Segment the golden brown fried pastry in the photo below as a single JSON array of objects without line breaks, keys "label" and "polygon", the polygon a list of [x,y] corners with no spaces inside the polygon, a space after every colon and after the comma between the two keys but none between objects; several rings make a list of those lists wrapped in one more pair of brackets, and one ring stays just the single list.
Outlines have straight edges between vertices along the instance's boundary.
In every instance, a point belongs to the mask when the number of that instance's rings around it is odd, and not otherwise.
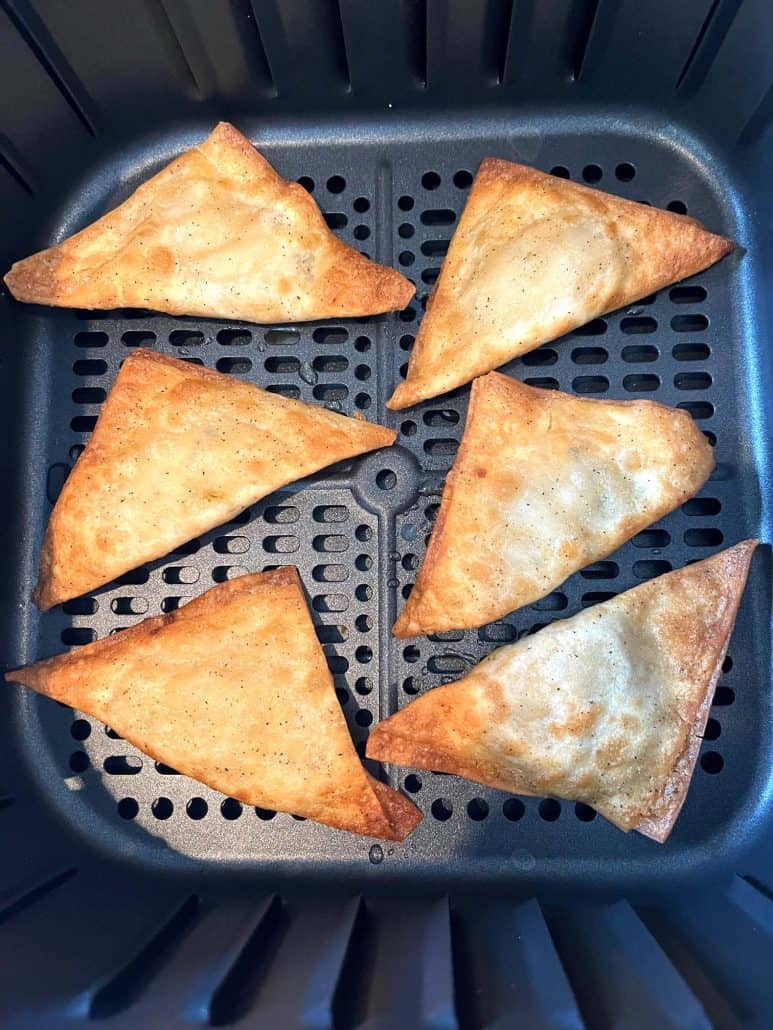
[{"label": "golden brown fried pastry", "polygon": [[448,476],[434,531],[415,585],[392,631],[399,637],[478,627],[545,596],[574,572],[610,554],[632,536],[694,495],[707,479],[714,465],[711,447],[687,413],[647,401],[622,402],[579,398],[556,391],[537,389],[495,372],[474,381],[464,435],[454,464]]},{"label": "golden brown fried pastry", "polygon": [[331,464],[394,442],[394,431],[277,395],[225,375],[142,349],[128,356],[102,409],[101,415],[87,446],[70,475],[53,510],[44,541],[35,600],[42,610],[98,587],[145,562],[161,557],[177,546],[229,520],[251,504],[280,487]]},{"label": "golden brown fried pastry", "polygon": [[271,572],[251,574],[213,588],[173,613],[145,620],[123,632],[5,675],[7,680],[20,683],[101,720],[148,755],[244,803],[300,815],[340,829],[393,840],[403,840],[421,820],[420,813],[406,798],[369,776],[358,759],[335,693],[332,678],[313,626],[295,568],[284,568]]},{"label": "golden brown fried pastry", "polygon": [[622,307],[711,265],[733,249],[733,242],[709,232],[696,220],[626,200],[539,172],[531,167],[489,158],[481,164],[411,353],[407,379],[397,387],[387,406],[398,410],[444,393],[603,314]]},{"label": "golden brown fried pastry", "polygon": [[660,577],[492,653],[460,681],[430,691],[373,729],[366,753],[379,760],[454,774],[517,794],[554,796],[587,803],[623,830],[635,829],[661,843],[668,837],[686,796],[756,541],[746,541],[708,559]]},{"label": "golden brown fried pastry", "polygon": [[330,230],[316,204],[301,185],[285,181],[233,126],[221,122],[202,145],[186,152],[137,189],[123,204],[64,242],[15,264],[4,280],[17,300],[50,305],[99,309],[142,307],[174,314],[201,315],[266,323],[370,315],[404,308],[414,293],[414,286],[396,271],[376,264],[339,240]]}]

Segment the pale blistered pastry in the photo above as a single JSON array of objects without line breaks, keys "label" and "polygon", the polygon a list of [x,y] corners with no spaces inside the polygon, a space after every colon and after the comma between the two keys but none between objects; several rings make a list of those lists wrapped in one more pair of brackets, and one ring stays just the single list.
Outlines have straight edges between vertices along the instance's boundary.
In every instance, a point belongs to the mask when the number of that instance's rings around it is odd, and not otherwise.
[{"label": "pale blistered pastry", "polygon": [[552,796],[587,803],[624,831],[634,829],[661,842],[668,837],[686,796],[756,541],[746,541],[703,561],[664,575],[494,652],[461,680],[429,692],[372,730],[366,753],[378,760],[454,774],[513,793]]},{"label": "pale blistered pastry", "polygon": [[145,620],[123,632],[5,675],[7,680],[20,683],[100,720],[154,759],[247,804],[300,815],[337,828],[376,837],[402,841],[422,819],[419,812],[405,797],[369,776],[354,749],[294,567],[252,574],[212,588],[174,613]]},{"label": "pale blistered pastry", "polygon": [[402,637],[481,626],[546,595],[574,572],[610,554],[629,538],[694,495],[707,479],[714,465],[711,446],[687,413],[648,401],[621,402],[578,398],[564,393],[530,387],[497,372],[474,381],[465,430],[457,457],[447,479],[437,520],[415,585],[393,629],[395,636]]},{"label": "pale blistered pastry", "polygon": [[603,314],[615,310],[710,266],[734,248],[731,241],[707,231],[696,220],[626,200],[539,172],[531,167],[489,158],[481,164],[411,353],[406,381],[398,385],[387,406],[399,410],[448,391]]},{"label": "pale blistered pastry", "polygon": [[17,300],[48,305],[101,309],[140,307],[169,313],[217,317],[267,323],[370,315],[404,308],[414,293],[414,286],[395,270],[376,264],[339,240],[329,229],[317,205],[302,186],[284,180],[233,126],[221,122],[203,144],[187,151],[137,189],[123,204],[62,243],[16,263],[4,279]]},{"label": "pale blistered pastry", "polygon": [[143,349],[131,353],[122,366],[90,439],[63,488],[52,513],[44,541],[35,602],[44,609],[94,589],[230,519],[256,501],[280,487],[331,464],[392,443],[396,433],[381,426],[279,396],[226,375]]}]

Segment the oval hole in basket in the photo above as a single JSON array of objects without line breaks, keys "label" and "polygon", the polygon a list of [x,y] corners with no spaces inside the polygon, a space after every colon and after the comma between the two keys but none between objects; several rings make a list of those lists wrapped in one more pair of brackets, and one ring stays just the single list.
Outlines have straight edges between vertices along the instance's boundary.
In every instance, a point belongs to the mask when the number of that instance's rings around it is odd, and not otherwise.
[{"label": "oval hole in basket", "polygon": [[447,253],[449,245],[449,240],[428,240],[421,244],[421,251],[425,256],[432,257],[444,257]]},{"label": "oval hole in basket", "polygon": [[242,329],[222,329],[217,334],[217,339],[218,343],[224,346],[236,346],[243,347],[248,345],[252,342],[252,337],[249,331]]},{"label": "oval hole in basket", "polygon": [[602,347],[577,347],[572,350],[571,355],[572,363],[579,364],[595,365],[604,363],[609,359],[608,351]]},{"label": "oval hole in basket", "polygon": [[342,582],[347,580],[349,576],[349,571],[347,566],[339,564],[315,565],[312,571],[312,577],[315,582]]},{"label": "oval hole in basket", "polygon": [[144,568],[137,568],[139,569],[130,570],[115,579],[114,584],[118,586],[141,585],[147,583],[150,577],[149,569]]},{"label": "oval hole in basket", "polygon": [[213,543],[213,548],[216,553],[221,554],[239,554],[246,553],[250,548],[250,541],[246,536],[222,536],[215,539]]},{"label": "oval hole in basket", "polygon": [[720,501],[715,498],[694,498],[682,504],[682,510],[684,514],[691,517],[700,516],[714,516],[720,513],[722,506]]},{"label": "oval hole in basket", "polygon": [[588,566],[581,570],[580,575],[586,579],[608,579],[617,577],[619,574],[619,567],[617,563],[613,561],[598,561]]},{"label": "oval hole in basket", "polygon": [[608,330],[608,323],[603,318],[597,318],[573,330],[571,335],[583,337],[603,335]]},{"label": "oval hole in basket", "polygon": [[623,386],[626,391],[631,392],[651,392],[657,390],[660,386],[660,379],[657,375],[651,374],[637,373],[628,375],[623,378]]},{"label": "oval hole in basket", "polygon": [[671,320],[671,327],[674,332],[698,332],[703,331],[708,328],[709,322],[707,317],[701,314],[687,314],[683,315],[675,315]]},{"label": "oval hole in basket", "polygon": [[682,390],[701,390],[708,389],[712,384],[712,378],[710,374],[706,372],[686,372],[678,373],[674,378],[674,383],[677,389]]},{"label": "oval hole in basket", "polygon": [[347,611],[349,604],[348,599],[345,595],[335,594],[315,595],[312,603],[315,611],[322,613],[337,612]]},{"label": "oval hole in basket", "polygon": [[77,332],[74,337],[74,342],[77,347],[86,348],[100,348],[106,346],[109,340],[107,333],[95,331]]},{"label": "oval hole in basket", "polygon": [[530,607],[535,610],[540,611],[563,611],[568,605],[568,599],[566,595],[558,591],[553,591],[545,597],[533,603]]},{"label": "oval hole in basket", "polygon": [[713,527],[702,527],[704,528],[689,529],[684,532],[684,541],[687,546],[694,547],[715,547],[721,545],[724,540],[724,535],[721,530]]},{"label": "oval hole in basket", "polygon": [[542,347],[534,351],[524,354],[521,359],[523,364],[528,367],[542,367],[551,366],[557,362],[558,358],[557,352],[550,348]]},{"label": "oval hole in basket", "polygon": [[349,391],[346,385],[338,383],[331,383],[327,384],[319,384],[313,387],[312,393],[314,398],[327,403],[334,402],[342,402],[348,397]]},{"label": "oval hole in basket", "polygon": [[162,578],[165,583],[174,585],[187,584],[189,585],[198,582],[200,575],[199,570],[192,566],[175,566],[163,570]]},{"label": "oval hole in basket", "polygon": [[204,341],[203,333],[195,330],[175,330],[169,333],[169,341],[173,346],[186,348],[199,347],[203,345]]},{"label": "oval hole in basket", "polygon": [[73,371],[76,375],[87,376],[99,376],[105,374],[108,368],[107,362],[96,359],[82,359],[74,362],[73,367]]},{"label": "oval hole in basket", "polygon": [[312,544],[315,551],[322,553],[327,553],[342,552],[348,549],[349,543],[347,537],[340,535],[332,535],[319,535],[314,537]]},{"label": "oval hole in basket", "polygon": [[276,554],[286,554],[293,553],[299,550],[300,544],[298,537],[291,535],[277,535],[266,537],[263,542],[263,548],[267,553]]},{"label": "oval hole in basket", "polygon": [[123,333],[122,341],[126,347],[149,347],[156,343],[156,334],[150,331],[134,330]]},{"label": "oval hole in basket", "polygon": [[348,338],[348,331],[342,327],[318,327],[313,332],[313,338],[314,342],[326,344],[339,343],[345,343]]},{"label": "oval hole in basket", "polygon": [[100,404],[105,400],[107,395],[104,389],[97,387],[78,387],[72,393],[72,399],[75,404]]},{"label": "oval hole in basket", "polygon": [[348,628],[344,625],[333,625],[319,625],[315,627],[316,634],[318,639],[321,644],[339,644],[344,642],[348,639],[349,633]]},{"label": "oval hole in basket", "polygon": [[661,549],[669,545],[671,541],[670,535],[667,531],[658,529],[648,529],[641,531],[632,538],[632,543],[634,547],[643,548],[656,548]]},{"label": "oval hole in basket", "polygon": [[579,376],[574,379],[572,386],[576,393],[581,394],[592,394],[603,393],[607,391],[609,387],[609,380],[604,376]]},{"label": "oval hole in basket", "polygon": [[343,212],[331,212],[323,214],[329,229],[336,230],[344,228],[348,225],[348,217]]},{"label": "oval hole in basket", "polygon": [[238,578],[239,576],[247,574],[248,570],[246,567],[237,565],[228,566],[227,564],[214,567],[211,574],[214,582],[220,583],[229,581]]},{"label": "oval hole in basket", "polygon": [[711,418],[714,414],[714,407],[710,402],[704,401],[696,402],[682,402],[678,404],[678,408],[687,411],[694,420],[701,420]]},{"label": "oval hole in basket", "polygon": [[300,399],[300,389],[297,385],[289,384],[269,384],[266,388],[267,391],[290,399]]},{"label": "oval hole in basket", "polygon": [[315,522],[322,523],[339,523],[347,521],[349,517],[349,511],[344,505],[321,505],[313,507],[312,516]]},{"label": "oval hole in basket", "polygon": [[89,433],[93,431],[97,422],[97,415],[80,415],[71,419],[70,426],[73,431],[81,433]]},{"label": "oval hole in basket", "polygon": [[64,485],[70,473],[70,466],[64,463],[56,463],[48,469],[46,484],[46,492],[47,498],[51,504],[55,504]]},{"label": "oval hole in basket", "polygon": [[482,642],[502,644],[513,642],[517,637],[517,630],[511,625],[506,623],[498,622],[481,628],[478,633],[479,638]]},{"label": "oval hole in basket", "polygon": [[136,756],[120,756],[116,755],[105,758],[103,765],[105,772],[111,775],[136,775],[142,771],[143,765],[142,760]]},{"label": "oval hole in basket", "polygon": [[653,317],[647,316],[636,316],[632,317],[625,317],[621,320],[620,327],[621,331],[626,334],[648,334],[656,331],[658,327],[657,321]]},{"label": "oval hole in basket", "polygon": [[672,350],[672,354],[675,359],[681,361],[699,361],[706,360],[710,357],[711,351],[708,345],[701,343],[686,343],[675,345]]},{"label": "oval hole in basket", "polygon": [[112,600],[110,604],[111,610],[114,614],[122,616],[135,615],[142,615],[148,612],[149,604],[145,597],[117,597]]},{"label": "oval hole in basket", "polygon": [[249,358],[241,356],[233,357],[228,356],[218,359],[216,363],[216,370],[224,374],[245,374],[250,372],[252,368],[252,362]]},{"label": "oval hole in basket", "polygon": [[454,211],[450,209],[431,209],[423,211],[420,217],[421,223],[428,226],[439,225],[452,225],[456,219],[456,215]]},{"label": "oval hole in basket", "polygon": [[694,304],[703,302],[707,296],[707,292],[704,287],[696,285],[674,286],[669,293],[670,300],[674,303]]},{"label": "oval hole in basket", "polygon": [[623,348],[621,354],[622,359],[627,363],[647,363],[656,361],[659,356],[659,352],[658,348],[652,345],[628,345]]},{"label": "oval hole in basket", "polygon": [[322,373],[327,373],[342,372],[347,370],[349,366],[349,362],[348,358],[342,355],[330,354],[332,355],[319,355],[312,361],[312,366],[315,371]]},{"label": "oval hole in basket", "polygon": [[290,505],[271,505],[264,510],[263,517],[268,524],[292,524],[298,522],[300,517],[300,513],[297,507]]},{"label": "oval hole in basket", "polygon": [[428,661],[427,668],[430,673],[437,674],[459,674],[465,671],[469,666],[466,660],[462,657],[450,654],[432,655]]},{"label": "oval hole in basket", "polygon": [[69,646],[81,646],[93,642],[96,638],[96,634],[94,630],[86,627],[68,627],[61,631],[60,638],[62,643]]},{"label": "oval hole in basket", "polygon": [[326,659],[330,672],[335,675],[343,675],[349,670],[349,661],[343,656],[332,654],[326,654]]},{"label": "oval hole in basket", "polygon": [[77,616],[84,616],[93,615],[97,610],[98,604],[95,598],[91,597],[82,597],[67,601],[62,604],[62,610],[65,614]]},{"label": "oval hole in basket", "polygon": [[439,438],[425,441],[423,445],[423,450],[428,456],[436,458],[443,457],[449,457],[455,455],[459,446],[459,441],[451,438]]},{"label": "oval hole in basket", "polygon": [[297,330],[287,329],[271,329],[264,332],[264,339],[267,344],[271,346],[280,346],[293,345],[299,342],[300,338],[300,334]]},{"label": "oval hole in basket", "polygon": [[281,356],[272,356],[266,359],[264,366],[267,372],[274,374],[296,374],[300,368],[300,359],[296,357],[283,355]]}]

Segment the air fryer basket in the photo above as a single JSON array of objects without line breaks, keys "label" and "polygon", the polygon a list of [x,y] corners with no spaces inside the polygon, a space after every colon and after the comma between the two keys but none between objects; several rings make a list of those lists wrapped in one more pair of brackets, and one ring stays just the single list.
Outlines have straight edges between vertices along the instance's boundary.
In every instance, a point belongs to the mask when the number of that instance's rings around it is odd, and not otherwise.
[{"label": "air fryer basket", "polygon": [[[4,668],[76,646],[175,606],[243,570],[297,564],[355,742],[362,755],[370,726],[423,691],[456,678],[496,646],[750,535],[770,542],[771,238],[770,11],[760,2],[430,2],[133,0],[122,5],[3,0],[0,11],[4,119],[0,127],[0,200],[4,217],[2,267],[94,220],[223,118],[233,119],[282,174],[310,190],[340,238],[414,279],[418,294],[406,312],[372,319],[268,327],[130,311],[96,312],[25,308],[1,293],[6,561],[2,569]],[[442,774],[393,768],[384,772],[424,810],[424,823],[404,845],[381,845],[266,810],[248,809],[146,758],[96,721],[12,686],[0,692],[0,832],[0,1025],[46,1027],[114,1016],[129,1025],[254,1021],[267,1026],[394,1026],[587,1025],[763,1024],[771,1015],[773,817],[769,547],[758,551],[686,806],[666,846],[615,830],[583,805],[515,798]],[[692,215],[741,246],[718,266],[510,363],[504,371],[535,385],[606,398],[649,397],[688,410],[715,447],[717,469],[698,497],[538,603],[480,630],[394,642],[388,630],[415,577],[464,424],[469,387],[396,414],[384,405],[405,367],[422,312],[479,162],[485,155],[513,159],[638,200]],[[102,590],[41,616],[29,602],[43,528],[66,475],[83,448],[122,359],[136,346],[152,347],[302,400],[380,421],[398,430],[397,446],[319,474],[266,499],[227,525]]]}]

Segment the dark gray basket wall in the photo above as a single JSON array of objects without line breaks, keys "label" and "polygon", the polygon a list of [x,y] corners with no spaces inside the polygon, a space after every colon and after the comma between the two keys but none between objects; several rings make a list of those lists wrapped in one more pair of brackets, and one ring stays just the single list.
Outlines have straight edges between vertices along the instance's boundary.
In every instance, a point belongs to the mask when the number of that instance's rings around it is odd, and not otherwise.
[{"label": "dark gray basket wall", "polygon": [[[297,563],[355,743],[362,753],[370,726],[423,691],[458,676],[494,647],[751,534],[769,542],[770,238],[770,14],[762,3],[492,3],[133,2],[121,4],[0,3],[3,97],[0,149],[3,264],[64,236],[117,203],[156,168],[203,137],[219,117],[231,117],[286,177],[304,182],[342,239],[415,279],[417,298],[401,315],[336,323],[267,327],[130,312],[94,313],[21,308],[3,293],[3,401],[8,559],[1,571],[5,668],[85,642],[166,610],[243,570]],[[57,1025],[66,1020],[114,1016],[127,1024],[257,1020],[273,1025],[489,1026],[515,1017],[526,1024],[605,1025],[631,1017],[643,1025],[751,1021],[769,1016],[771,846],[770,558],[764,548],[757,557],[685,811],[668,846],[620,834],[583,806],[507,796],[452,777],[403,769],[387,773],[426,813],[421,829],[403,846],[381,846],[263,810],[245,809],[145,758],[95,721],[9,686],[0,695],[6,745],[0,757],[0,1009],[3,1025]],[[699,497],[539,603],[479,631],[396,642],[388,630],[415,577],[464,424],[468,387],[398,414],[383,406],[403,368],[477,164],[487,155],[515,159],[626,196],[693,215],[740,241],[740,251],[706,273],[545,346],[504,368],[523,381],[591,396],[654,399],[688,409],[716,448],[717,470]],[[397,447],[331,470],[273,496],[229,524],[102,591],[41,617],[28,602],[42,530],[61,484],[86,441],[123,357],[140,344],[195,361],[280,393],[384,422],[398,430]]]}]

